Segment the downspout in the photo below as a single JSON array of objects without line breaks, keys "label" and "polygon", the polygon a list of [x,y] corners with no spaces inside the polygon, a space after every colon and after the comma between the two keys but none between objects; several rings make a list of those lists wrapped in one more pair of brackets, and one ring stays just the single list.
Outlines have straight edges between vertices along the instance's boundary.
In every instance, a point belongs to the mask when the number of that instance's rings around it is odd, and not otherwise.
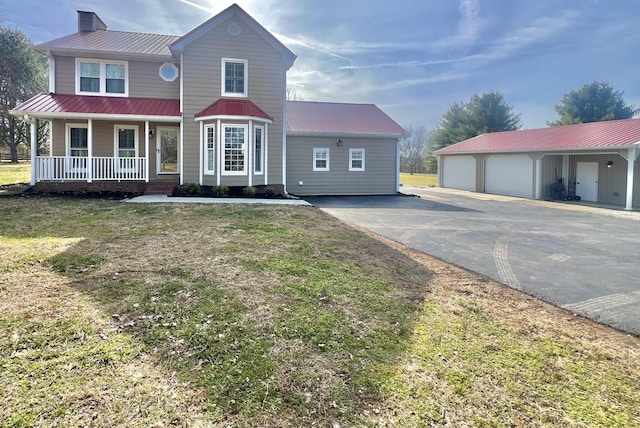
[{"label": "downspout", "polygon": [[179,181],[180,185],[184,184],[184,125],[183,127],[185,115],[184,114],[184,52],[181,52],[180,57],[180,110],[181,114],[180,129],[180,136],[179,157],[178,161],[179,165],[180,180]]},{"label": "downspout", "polygon": [[[286,196],[287,192],[287,177],[286,173],[287,167],[287,128],[287,119],[286,121],[287,113],[286,86],[287,84],[287,71],[286,66],[283,59],[283,81],[284,83],[282,91],[283,106],[282,137],[282,173],[283,191]],[[269,184],[265,182],[265,186]]]},{"label": "downspout", "polygon": [[397,139],[396,142],[396,193],[400,193],[400,139]]}]

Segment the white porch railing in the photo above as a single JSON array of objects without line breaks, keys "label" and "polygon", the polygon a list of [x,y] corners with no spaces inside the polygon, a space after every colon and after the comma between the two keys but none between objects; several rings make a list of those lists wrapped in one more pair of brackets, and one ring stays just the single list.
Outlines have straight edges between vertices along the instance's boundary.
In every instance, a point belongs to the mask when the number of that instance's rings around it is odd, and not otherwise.
[{"label": "white porch railing", "polygon": [[102,157],[92,157],[89,162],[89,157],[72,157],[53,156],[49,157],[36,157],[36,180],[43,181],[106,181],[113,180],[120,181],[147,180],[146,173],[146,165],[147,159],[143,157],[124,158]]}]

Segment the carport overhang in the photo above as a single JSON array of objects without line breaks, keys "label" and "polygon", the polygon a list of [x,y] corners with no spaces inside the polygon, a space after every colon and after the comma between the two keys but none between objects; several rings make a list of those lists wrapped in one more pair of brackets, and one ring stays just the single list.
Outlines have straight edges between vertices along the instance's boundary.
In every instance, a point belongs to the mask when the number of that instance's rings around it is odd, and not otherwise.
[{"label": "carport overhang", "polygon": [[[546,155],[563,156],[590,155],[607,155],[605,154],[619,155],[627,161],[626,193],[625,204],[625,210],[633,210],[633,205],[634,177],[635,163],[640,156],[640,141],[630,144],[612,146],[594,147],[587,149],[558,148],[552,149],[547,148],[543,150],[537,149],[529,150],[525,148],[518,148],[518,150],[482,151],[458,151],[451,153],[435,153],[437,159],[438,177],[438,182],[442,183],[443,177],[442,173],[443,169],[442,167],[443,157],[463,155],[472,156],[483,162],[489,155],[504,154],[528,154],[535,163],[534,168],[534,174],[538,175],[540,162]],[[539,197],[538,188],[535,197]],[[538,182],[535,187],[539,188]],[[476,191],[483,191],[483,189],[479,189]]]}]

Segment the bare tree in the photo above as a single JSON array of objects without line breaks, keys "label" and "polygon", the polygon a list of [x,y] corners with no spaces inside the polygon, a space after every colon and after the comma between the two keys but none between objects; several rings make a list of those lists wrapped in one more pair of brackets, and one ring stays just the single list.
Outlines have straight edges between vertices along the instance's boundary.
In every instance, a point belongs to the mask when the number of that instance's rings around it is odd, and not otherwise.
[{"label": "bare tree", "polygon": [[291,101],[302,101],[305,99],[301,96],[303,95],[298,94],[295,88],[287,87],[286,92],[286,100]]},{"label": "bare tree", "polygon": [[415,128],[411,127],[406,128],[409,136],[401,140],[400,146],[401,168],[401,172],[408,172],[411,174],[425,172],[425,159],[428,154],[431,131],[428,131],[423,125]]}]

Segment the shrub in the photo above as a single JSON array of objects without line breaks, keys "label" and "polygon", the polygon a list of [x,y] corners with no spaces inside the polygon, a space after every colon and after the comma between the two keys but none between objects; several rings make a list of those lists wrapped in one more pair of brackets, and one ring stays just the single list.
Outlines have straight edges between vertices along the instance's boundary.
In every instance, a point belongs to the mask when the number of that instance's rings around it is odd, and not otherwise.
[{"label": "shrub", "polygon": [[195,196],[200,195],[201,191],[201,188],[199,184],[195,183],[185,183],[182,187],[186,195],[191,196]]},{"label": "shrub", "polygon": [[213,188],[213,194],[218,197],[226,197],[229,193],[230,190],[228,186],[224,185],[218,185]]},{"label": "shrub", "polygon": [[276,189],[272,186],[267,186],[265,189],[265,195],[268,197],[275,196],[277,193]]},{"label": "shrub", "polygon": [[245,197],[254,197],[256,194],[256,188],[252,186],[247,186],[242,189],[242,192]]}]

